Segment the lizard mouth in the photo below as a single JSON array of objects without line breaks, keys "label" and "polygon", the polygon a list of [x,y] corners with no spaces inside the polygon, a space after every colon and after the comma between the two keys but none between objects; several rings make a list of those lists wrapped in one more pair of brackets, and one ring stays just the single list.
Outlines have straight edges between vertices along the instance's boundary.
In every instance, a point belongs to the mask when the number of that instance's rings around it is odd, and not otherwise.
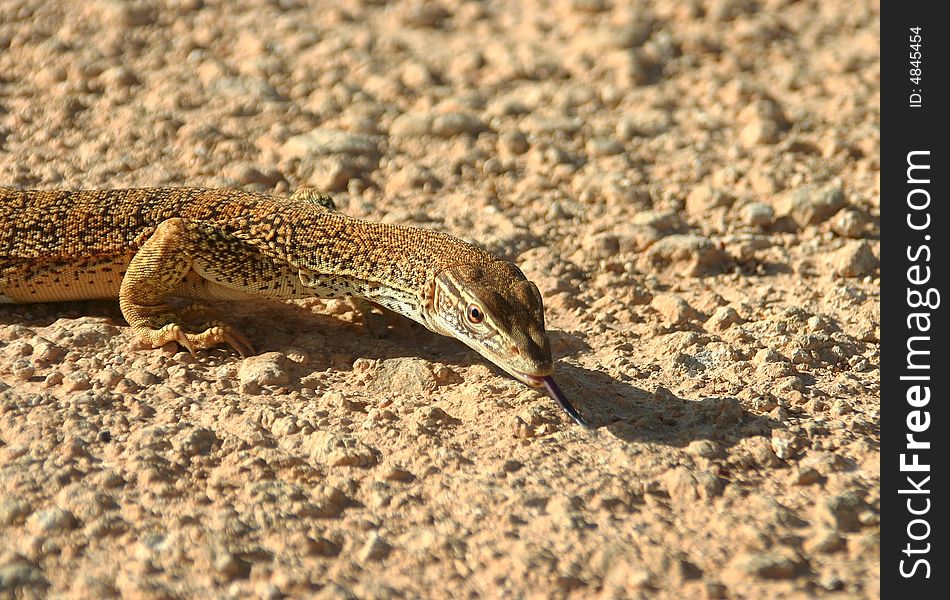
[{"label": "lizard mouth", "polygon": [[518,374],[519,378],[529,385],[536,388],[544,388],[549,396],[559,405],[561,409],[571,417],[576,423],[589,430],[594,430],[591,426],[580,414],[573,406],[558,386],[551,375],[538,376],[519,372]]}]

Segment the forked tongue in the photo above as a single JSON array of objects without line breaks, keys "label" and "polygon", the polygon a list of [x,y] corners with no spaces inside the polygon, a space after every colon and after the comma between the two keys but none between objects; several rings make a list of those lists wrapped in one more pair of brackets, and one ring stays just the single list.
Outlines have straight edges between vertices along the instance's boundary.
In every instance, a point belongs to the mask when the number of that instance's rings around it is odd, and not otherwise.
[{"label": "forked tongue", "polygon": [[552,376],[548,375],[541,378],[548,393],[556,402],[576,423],[593,432],[594,430],[591,426],[570,403],[555,382]]}]

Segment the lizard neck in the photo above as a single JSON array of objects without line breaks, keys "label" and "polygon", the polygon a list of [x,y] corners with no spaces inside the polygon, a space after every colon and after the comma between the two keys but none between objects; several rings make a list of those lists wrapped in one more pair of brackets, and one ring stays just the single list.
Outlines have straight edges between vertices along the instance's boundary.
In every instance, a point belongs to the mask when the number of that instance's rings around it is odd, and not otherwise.
[{"label": "lizard neck", "polygon": [[321,212],[313,223],[295,225],[294,255],[289,262],[300,269],[302,282],[318,296],[355,296],[368,299],[431,328],[426,315],[432,303],[436,276],[448,267],[460,264],[477,265],[496,260],[481,249],[444,233],[428,229],[364,221],[334,212]]}]

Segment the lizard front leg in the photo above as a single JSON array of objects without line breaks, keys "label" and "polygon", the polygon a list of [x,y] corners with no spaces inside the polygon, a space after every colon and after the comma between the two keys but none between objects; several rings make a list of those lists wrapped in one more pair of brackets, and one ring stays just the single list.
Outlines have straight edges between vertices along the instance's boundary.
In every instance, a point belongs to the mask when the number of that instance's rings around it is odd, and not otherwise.
[{"label": "lizard front leg", "polygon": [[[207,226],[195,221],[181,218],[173,218],[162,222],[134,255],[122,280],[119,292],[119,308],[135,333],[156,348],[174,341],[193,353],[198,349],[204,349],[227,343],[243,356],[253,352],[249,340],[229,325],[216,320],[207,321],[193,327],[166,302],[167,297],[177,295],[182,289],[195,288],[193,267],[198,260],[215,260],[211,255],[214,250],[208,246]],[[193,314],[208,312],[193,305],[188,311]]]}]

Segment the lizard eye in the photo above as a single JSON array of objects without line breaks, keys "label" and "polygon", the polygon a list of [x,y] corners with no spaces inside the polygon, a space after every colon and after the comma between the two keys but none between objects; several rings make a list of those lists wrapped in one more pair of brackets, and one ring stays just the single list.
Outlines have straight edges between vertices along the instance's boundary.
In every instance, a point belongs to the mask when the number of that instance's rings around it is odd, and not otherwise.
[{"label": "lizard eye", "polygon": [[484,315],[480,307],[474,304],[470,304],[467,309],[466,314],[469,321],[474,324],[478,324],[482,322],[484,318]]}]

